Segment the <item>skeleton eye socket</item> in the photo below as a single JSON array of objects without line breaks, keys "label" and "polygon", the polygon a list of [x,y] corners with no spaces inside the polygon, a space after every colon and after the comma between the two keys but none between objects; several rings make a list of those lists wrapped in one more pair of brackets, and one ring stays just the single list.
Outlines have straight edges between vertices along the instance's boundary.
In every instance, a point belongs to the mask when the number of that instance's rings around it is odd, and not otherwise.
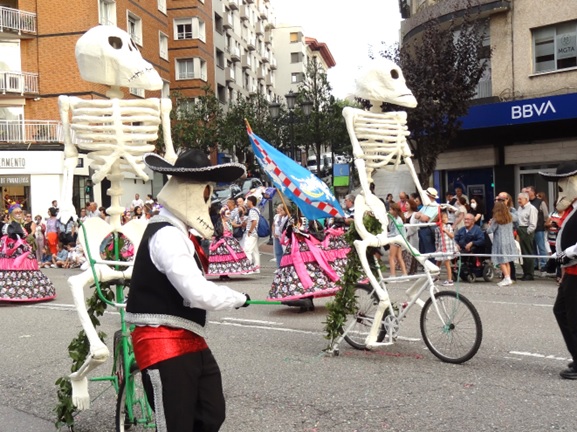
[{"label": "skeleton eye socket", "polygon": [[118,38],[120,37],[110,36],[108,39],[108,41],[111,47],[118,50],[122,48],[123,44],[122,39]]},{"label": "skeleton eye socket", "polygon": [[393,79],[397,79],[399,78],[399,74],[398,70],[394,69],[392,69],[390,74]]},{"label": "skeleton eye socket", "polygon": [[558,187],[558,191],[561,192],[563,192],[563,188],[559,185]]},{"label": "skeleton eye socket", "polygon": [[204,200],[207,204],[210,199],[211,195],[211,187],[208,185],[207,185],[204,190]]}]

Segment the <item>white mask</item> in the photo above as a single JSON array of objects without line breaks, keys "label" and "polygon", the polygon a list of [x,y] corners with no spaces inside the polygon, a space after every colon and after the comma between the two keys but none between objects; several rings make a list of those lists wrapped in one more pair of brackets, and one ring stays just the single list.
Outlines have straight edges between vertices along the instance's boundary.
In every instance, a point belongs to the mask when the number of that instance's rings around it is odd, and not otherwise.
[{"label": "white mask", "polygon": [[476,209],[477,205],[478,204],[474,202],[470,204],[470,206],[472,209]]}]

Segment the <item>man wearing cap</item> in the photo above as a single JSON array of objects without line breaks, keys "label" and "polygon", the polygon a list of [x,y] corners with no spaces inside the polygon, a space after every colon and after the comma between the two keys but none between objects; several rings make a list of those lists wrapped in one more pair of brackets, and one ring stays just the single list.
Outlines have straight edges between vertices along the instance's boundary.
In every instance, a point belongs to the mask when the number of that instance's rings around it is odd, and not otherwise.
[{"label": "man wearing cap", "polygon": [[575,364],[577,357],[577,212],[577,162],[566,162],[558,166],[556,174],[540,173],[546,180],[557,182],[559,192],[556,208],[561,216],[559,224],[561,228],[557,236],[555,257],[562,268],[563,274],[554,306],[553,311],[565,342],[572,359],[567,368],[560,372],[561,378],[573,380],[577,379],[577,368]]},{"label": "man wearing cap", "polygon": [[[424,191],[429,198],[430,204],[424,206],[415,214],[415,218],[422,224],[437,222],[439,215],[439,204],[435,201],[438,197],[438,193],[436,189],[431,186]],[[436,251],[435,242],[435,231],[433,226],[421,227],[418,232],[419,240],[419,251],[424,254],[428,253],[432,253]]]},{"label": "man wearing cap", "polygon": [[169,432],[190,431],[218,431],[225,418],[225,404],[219,367],[205,341],[206,310],[229,310],[248,305],[249,296],[206,280],[204,274],[208,266],[208,260],[194,236],[188,236],[191,229],[205,238],[210,238],[214,230],[209,214],[210,200],[215,181],[232,182],[246,173],[242,165],[234,163],[212,166],[204,153],[194,148],[180,155],[174,165],[155,154],[146,154],[143,161],[153,171],[172,176],[157,196],[163,207],[157,215],[151,218],[144,233],[136,256],[126,311],[126,320],[136,326],[132,334],[135,357],[140,369],[148,400],[155,411],[156,429]]}]

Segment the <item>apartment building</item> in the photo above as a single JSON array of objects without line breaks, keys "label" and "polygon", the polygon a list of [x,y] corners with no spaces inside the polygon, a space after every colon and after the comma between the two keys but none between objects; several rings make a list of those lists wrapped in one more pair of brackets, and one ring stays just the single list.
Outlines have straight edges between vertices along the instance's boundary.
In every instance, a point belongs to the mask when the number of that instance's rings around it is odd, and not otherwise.
[{"label": "apartment building", "polygon": [[275,50],[277,57],[278,69],[276,83],[276,88],[277,94],[283,96],[291,91],[294,93],[298,92],[298,88],[303,79],[310,61],[315,59],[325,72],[330,68],[337,65],[328,47],[325,43],[319,42],[314,38],[304,36],[303,27],[284,24],[280,24],[273,30],[273,34],[275,42]]},{"label": "apartment building", "polygon": [[[163,92],[167,94],[171,71],[167,55],[167,45],[161,36],[170,34],[165,0],[150,0],[139,3],[123,0],[66,1],[62,0],[3,0],[0,9],[0,158],[0,185],[3,195],[23,202],[26,209],[36,214],[45,215],[53,200],[60,196],[64,160],[60,117],[58,109],[58,96],[64,94],[89,99],[105,98],[106,86],[85,82],[80,78],[74,54],[75,42],[88,29],[98,24],[115,25],[128,31],[144,56],[158,71],[167,84]],[[87,158],[82,155],[75,173],[74,186],[74,202],[77,207],[83,206],[86,201],[94,199],[101,205],[107,205],[106,182],[87,190],[86,186],[91,172]],[[152,188],[133,178],[127,178],[122,187],[130,198],[136,190],[143,195]],[[162,92],[144,92],[129,88],[124,97],[160,97]]]},{"label": "apartment building", "polygon": [[480,14],[487,24],[487,39],[492,51],[490,67],[478,91],[479,98],[475,100],[465,117],[458,140],[452,144],[450,149],[439,157],[435,181],[440,190],[450,189],[457,185],[464,186],[470,195],[481,195],[488,203],[492,203],[495,192],[507,191],[513,195],[526,185],[533,185],[548,195],[550,206],[555,200],[557,191],[552,183],[544,182],[538,174],[539,170],[553,172],[560,162],[577,158],[577,133],[574,128],[577,117],[577,0],[566,0],[552,4],[528,0],[475,0],[469,3],[458,0],[400,0],[402,14],[405,19],[401,26],[402,41],[406,42],[418,36],[429,19],[434,18],[442,23],[462,15],[467,4],[472,3],[471,12]]},{"label": "apartment building", "polygon": [[241,97],[246,97],[255,93],[261,93],[270,101],[274,100],[275,90],[275,78],[277,65],[273,49],[272,31],[275,25],[275,17],[273,8],[269,0],[213,0],[214,24],[215,93],[222,104],[227,105]]}]

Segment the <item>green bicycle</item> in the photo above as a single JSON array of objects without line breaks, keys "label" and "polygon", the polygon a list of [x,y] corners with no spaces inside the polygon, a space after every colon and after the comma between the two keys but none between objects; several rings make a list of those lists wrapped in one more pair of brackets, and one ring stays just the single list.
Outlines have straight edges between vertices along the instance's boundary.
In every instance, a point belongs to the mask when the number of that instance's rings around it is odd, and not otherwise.
[{"label": "green bicycle", "polygon": [[94,269],[94,265],[98,263],[112,264],[118,269],[133,264],[120,260],[120,241],[118,233],[114,232],[112,241],[114,252],[115,261],[112,263],[108,261],[97,261],[92,258],[88,244],[85,251],[94,275],[95,285],[100,300],[118,310],[120,317],[120,330],[115,331],[113,345],[113,362],[111,375],[90,378],[90,381],[110,381],[117,395],[115,423],[117,432],[123,432],[127,430],[145,430],[155,429],[154,413],[148,401],[142,382],[141,373],[137,365],[133,350],[131,335],[132,327],[127,325],[125,318],[126,297],[125,290],[129,285],[128,281],[124,279],[118,279],[107,282],[110,286],[114,285],[114,301],[109,300],[103,292],[101,284]]}]

